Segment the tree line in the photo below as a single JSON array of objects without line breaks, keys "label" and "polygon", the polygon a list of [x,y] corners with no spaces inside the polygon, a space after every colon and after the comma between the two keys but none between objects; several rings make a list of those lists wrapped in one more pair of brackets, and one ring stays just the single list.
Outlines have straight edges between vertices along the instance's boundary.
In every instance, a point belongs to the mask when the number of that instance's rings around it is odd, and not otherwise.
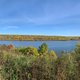
[{"label": "tree line", "polygon": [[76,40],[80,40],[80,37],[73,37],[59,36],[46,36],[32,35],[0,35],[0,40],[4,40],[17,41],[63,41]]}]

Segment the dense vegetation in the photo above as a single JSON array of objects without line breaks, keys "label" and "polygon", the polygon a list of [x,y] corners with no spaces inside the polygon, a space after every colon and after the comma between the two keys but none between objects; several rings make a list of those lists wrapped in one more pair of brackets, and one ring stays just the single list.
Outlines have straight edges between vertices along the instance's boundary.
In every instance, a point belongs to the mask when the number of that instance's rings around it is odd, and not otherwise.
[{"label": "dense vegetation", "polygon": [[59,40],[57,41],[62,41],[75,40],[80,40],[80,37],[72,37],[58,36],[45,36],[31,35],[0,35],[0,40],[11,40],[15,41],[13,40],[18,41],[16,40],[21,41],[54,41]]},{"label": "dense vegetation", "polygon": [[39,48],[39,50],[36,50],[38,49],[31,46],[27,47],[26,46],[24,47],[16,48],[12,45],[7,46],[4,44],[5,45],[0,45],[0,72],[0,74],[1,72],[0,77],[4,77],[0,79],[2,80],[80,80],[80,42],[78,42],[76,46],[75,51],[65,54],[63,52],[60,56],[56,56],[56,54],[52,50],[48,52],[48,47],[46,43],[43,43]]}]

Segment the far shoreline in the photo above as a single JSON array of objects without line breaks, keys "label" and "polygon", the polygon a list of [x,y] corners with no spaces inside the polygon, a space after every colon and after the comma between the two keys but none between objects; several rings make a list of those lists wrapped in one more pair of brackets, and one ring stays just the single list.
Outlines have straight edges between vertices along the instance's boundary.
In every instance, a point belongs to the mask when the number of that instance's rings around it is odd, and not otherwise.
[{"label": "far shoreline", "polygon": [[[0,40],[1,41],[38,41],[36,40]],[[45,40],[48,41],[80,41],[78,40]],[[42,41],[44,41],[43,39]]]}]

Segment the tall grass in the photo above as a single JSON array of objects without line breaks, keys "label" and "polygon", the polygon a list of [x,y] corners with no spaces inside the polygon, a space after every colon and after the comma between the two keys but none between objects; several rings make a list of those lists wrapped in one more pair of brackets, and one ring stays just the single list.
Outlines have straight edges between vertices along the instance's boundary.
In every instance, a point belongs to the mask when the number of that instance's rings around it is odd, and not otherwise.
[{"label": "tall grass", "polygon": [[28,55],[24,55],[24,56],[20,54],[19,56],[19,52],[14,52],[14,50],[10,49],[12,50],[8,50],[6,46],[4,46],[4,50],[2,45],[0,48],[0,49],[0,64],[1,68],[0,70],[1,76],[2,76],[4,80],[80,80],[80,54],[76,54],[78,53],[76,52],[73,53],[73,52],[66,54],[64,54],[64,53],[59,56],[56,58],[53,57],[55,56],[49,56],[49,58],[46,56],[41,57],[41,56]]}]

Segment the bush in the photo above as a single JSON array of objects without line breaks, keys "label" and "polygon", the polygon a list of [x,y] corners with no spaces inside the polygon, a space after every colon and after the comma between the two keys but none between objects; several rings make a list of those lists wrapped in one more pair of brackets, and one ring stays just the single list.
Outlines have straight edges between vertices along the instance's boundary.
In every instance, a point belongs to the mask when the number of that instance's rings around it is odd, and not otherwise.
[{"label": "bush", "polygon": [[11,43],[8,47],[10,50],[10,48],[15,49],[15,48]]},{"label": "bush", "polygon": [[49,52],[49,56],[54,56],[54,58],[58,58],[57,57],[54,51],[52,50],[50,51]]},{"label": "bush", "polygon": [[80,42],[77,42],[76,49],[78,54],[79,52],[80,54]]}]

